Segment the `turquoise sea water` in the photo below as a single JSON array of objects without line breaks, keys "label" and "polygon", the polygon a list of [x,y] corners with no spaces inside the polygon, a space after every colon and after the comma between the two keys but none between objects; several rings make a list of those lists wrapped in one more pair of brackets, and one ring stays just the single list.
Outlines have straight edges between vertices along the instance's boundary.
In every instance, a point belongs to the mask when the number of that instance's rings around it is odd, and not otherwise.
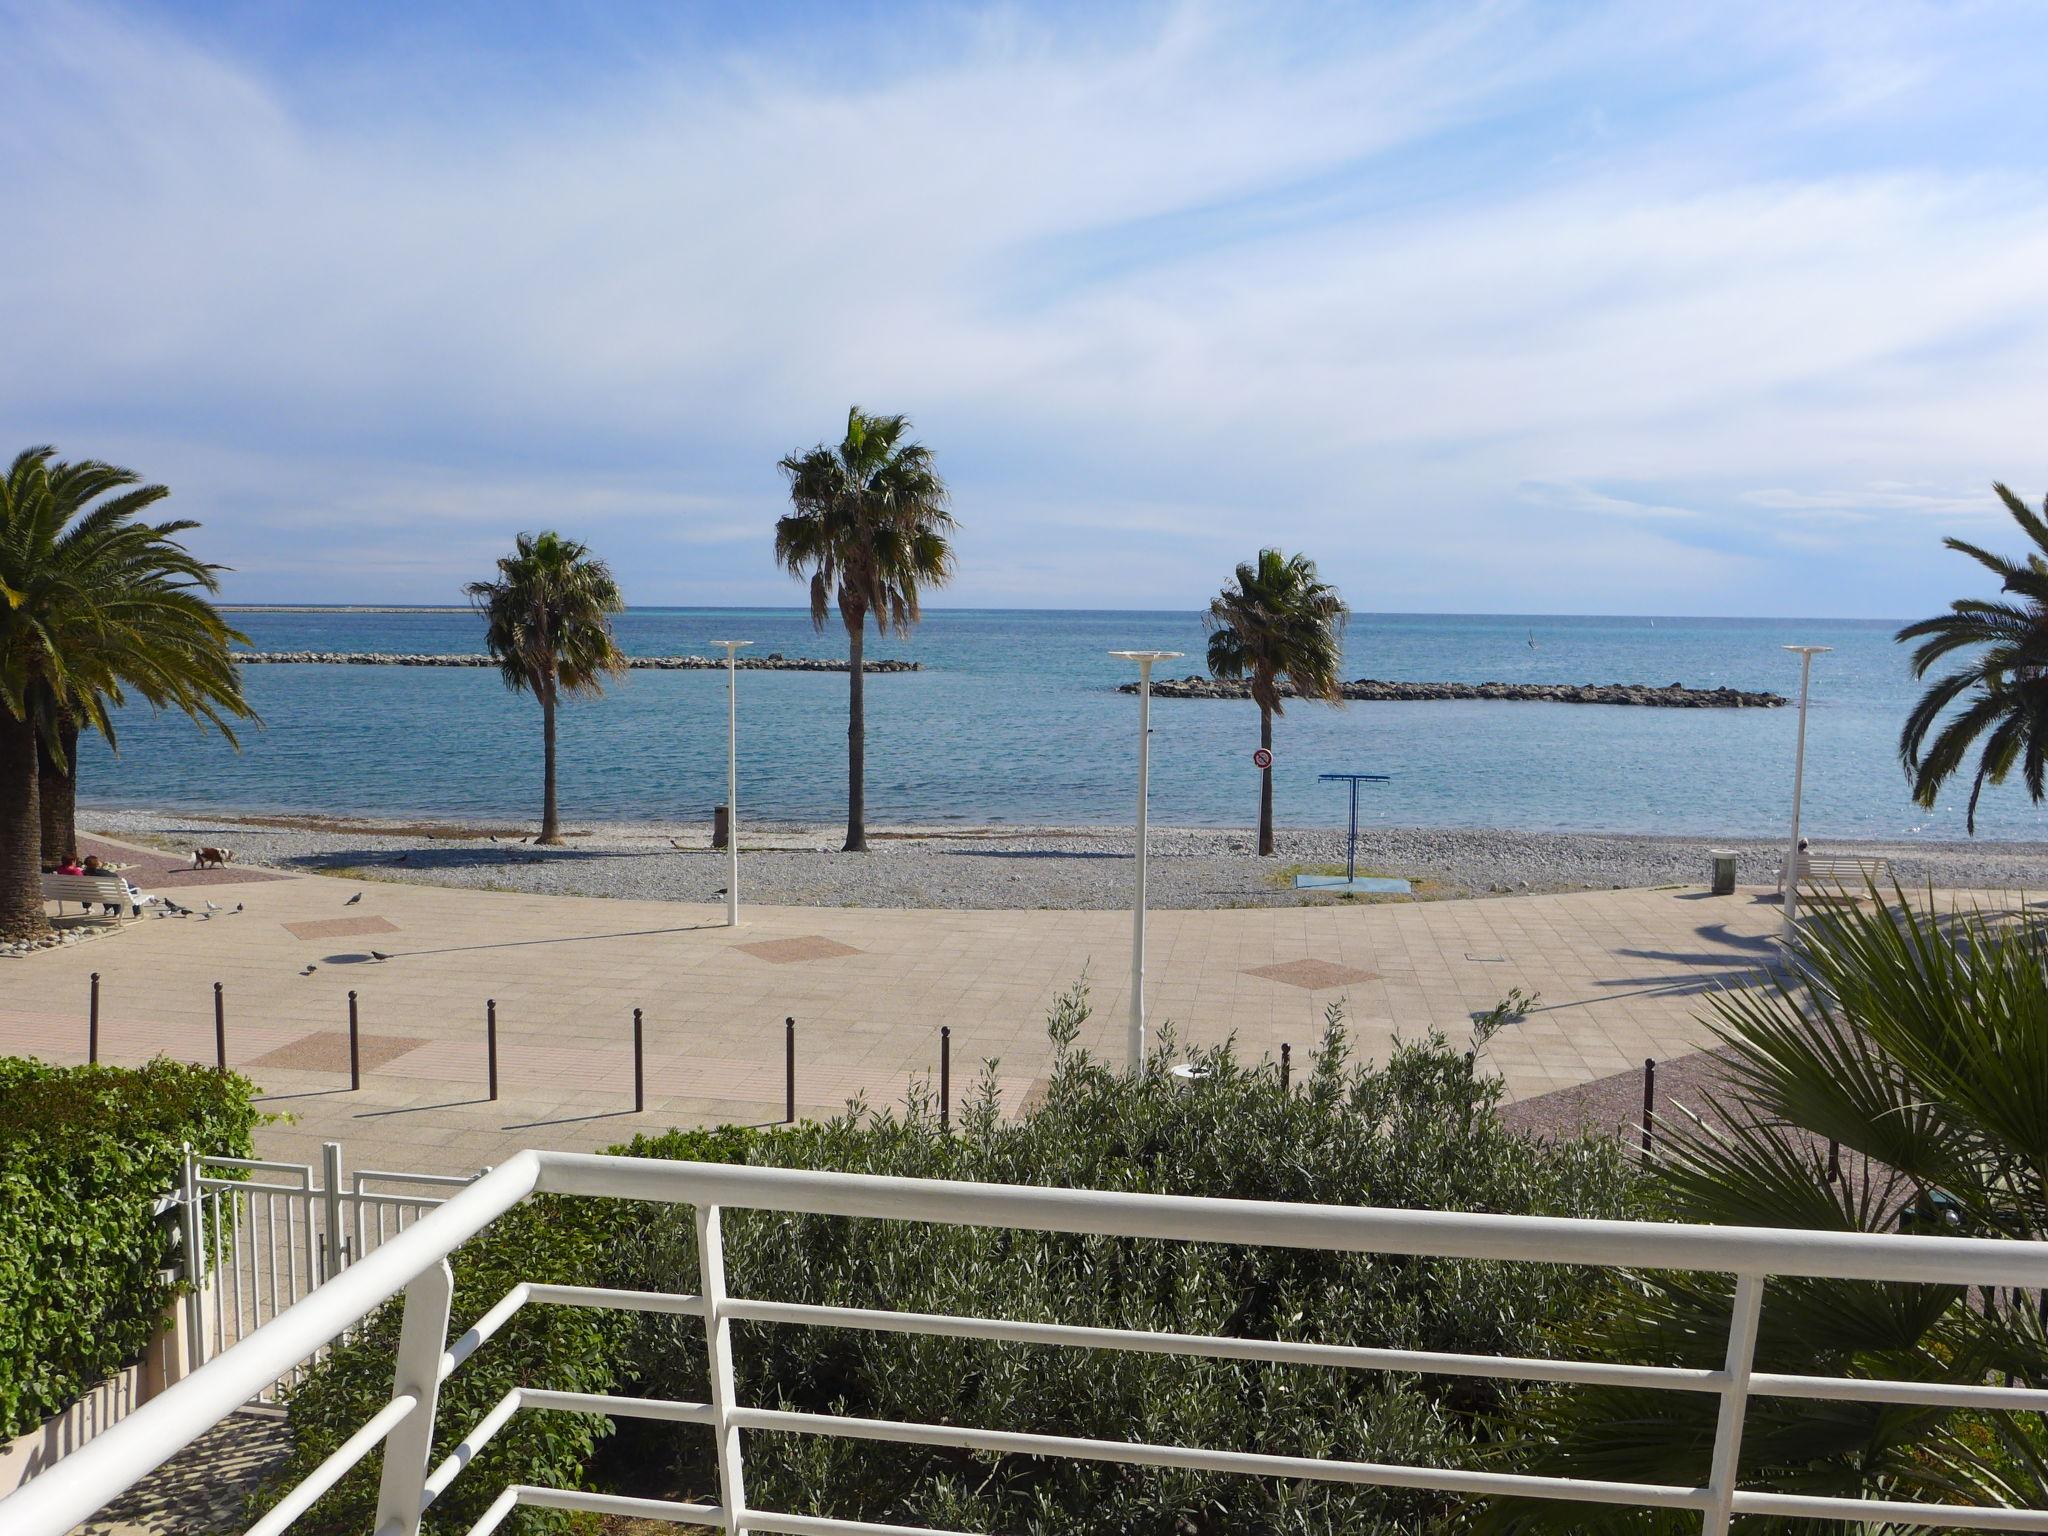
[{"label": "turquoise sea water", "polygon": [[[1789,799],[1796,712],[1450,702],[1291,706],[1277,727],[1276,797],[1284,823],[1332,826],[1343,819],[1342,791],[1315,778],[1328,770],[1389,772],[1392,783],[1368,789],[1367,814],[1385,824],[1736,834],[1780,831]],[[870,654],[917,658],[925,671],[868,680],[868,800],[871,822],[1128,823],[1134,812],[1135,701],[1112,690],[1135,670],[1105,654],[1114,647],[1185,650],[1162,675],[1198,670],[1204,632],[1192,612],[931,611],[912,640],[870,641]],[[127,711],[117,760],[100,748],[86,762],[86,799],[97,803],[189,808],[530,817],[538,810],[539,710],[485,670],[266,665],[248,670],[247,691],[266,721],[236,751],[183,721]],[[1926,812],[1909,803],[1894,743],[1914,689],[1887,621],[1372,615],[1353,620],[1344,676],[1415,680],[1726,685],[1796,694],[1798,665],[1784,643],[1834,645],[1815,665],[1805,813],[1815,836],[1961,837],[1963,793]],[[724,674],[634,672],[603,699],[569,706],[561,724],[561,797],[571,821],[705,818],[724,790]],[[740,676],[742,806],[750,816],[828,821],[844,813],[845,676],[755,672]],[[1248,702],[1159,700],[1154,704],[1153,815],[1158,824],[1247,825],[1256,814],[1256,712]],[[468,613],[290,613],[237,615],[257,648],[445,652],[480,650],[480,623]],[[619,639],[633,654],[710,653],[713,638],[752,638],[756,654],[844,655],[843,631],[816,633],[798,610],[645,609],[622,616]],[[1987,791],[1979,837],[2048,838],[2048,821],[2016,786]]]}]

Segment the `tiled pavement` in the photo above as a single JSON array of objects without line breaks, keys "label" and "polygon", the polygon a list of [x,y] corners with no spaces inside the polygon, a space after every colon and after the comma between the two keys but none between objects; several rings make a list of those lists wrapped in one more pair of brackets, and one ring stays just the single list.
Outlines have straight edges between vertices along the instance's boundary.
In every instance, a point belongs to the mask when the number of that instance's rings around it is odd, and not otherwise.
[{"label": "tiled pavement", "polygon": [[[313,1161],[323,1140],[341,1140],[351,1166],[466,1172],[528,1144],[590,1149],[671,1125],[781,1118],[784,1017],[797,1018],[799,1111],[834,1111],[853,1095],[892,1103],[913,1074],[936,1073],[940,1025],[952,1025],[956,1092],[991,1058],[1007,1103],[1019,1103],[1046,1069],[1045,1010],[1085,970],[1096,1009],[1083,1043],[1113,1057],[1123,1051],[1129,917],[1114,912],[962,912],[752,907],[733,931],[718,908],[274,876],[205,890],[226,912],[207,919],[146,918],[109,938],[0,965],[0,1049],[69,1062],[85,1058],[88,973],[101,972],[101,1059],[136,1063],[159,1051],[202,1062],[214,1058],[212,983],[222,982],[230,1062],[262,1083],[270,1110],[291,1116],[259,1133],[263,1155]],[[1516,987],[1541,995],[1541,1008],[1495,1037],[1487,1054],[1519,1098],[1698,1049],[1703,991],[1750,972],[1769,952],[1778,909],[1753,890],[1715,899],[1699,889],[1599,892],[1378,906],[1159,912],[1151,917],[1151,1017],[1204,1044],[1234,1034],[1249,1055],[1316,1042],[1325,1005],[1343,999],[1359,1049],[1382,1056],[1392,1037],[1440,1029],[1462,1044],[1472,1015]],[[344,1038],[350,990],[357,992],[365,1074],[360,1092],[347,1091]],[[631,1017],[645,1010],[647,1110],[632,1113]],[[497,1001],[501,1097],[485,1097],[485,999]]]}]

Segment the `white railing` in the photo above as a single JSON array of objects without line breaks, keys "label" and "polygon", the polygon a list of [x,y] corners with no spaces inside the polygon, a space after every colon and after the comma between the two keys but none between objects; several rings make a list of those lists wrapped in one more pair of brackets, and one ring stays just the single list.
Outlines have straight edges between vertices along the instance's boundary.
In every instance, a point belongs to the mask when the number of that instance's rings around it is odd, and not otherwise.
[{"label": "white railing", "polygon": [[[188,1367],[193,1370],[281,1315],[346,1266],[373,1251],[445,1200],[441,1191],[466,1185],[473,1177],[357,1170],[344,1182],[340,1145],[325,1142],[321,1166],[186,1152],[179,1195],[189,1288],[185,1296]],[[258,1394],[260,1401],[275,1402],[278,1388],[296,1382],[309,1362],[301,1361]],[[396,1184],[426,1185],[434,1194],[382,1187]]]},{"label": "white railing", "polygon": [[[713,1431],[719,1503],[681,1503],[531,1486],[504,1487],[470,1536],[486,1536],[518,1505],[633,1515],[725,1530],[816,1536],[907,1536],[908,1528],[755,1508],[746,1499],[741,1433],[771,1431],[1258,1476],[1696,1511],[1708,1536],[1722,1536],[1739,1513],[2000,1531],[2048,1531],[2048,1511],[1790,1495],[1738,1488],[1737,1455],[1746,1405],[1756,1396],[2031,1411],[2048,1411],[2048,1390],[1751,1372],[1757,1322],[1767,1280],[1775,1276],[2040,1289],[2048,1285],[2048,1243],[1650,1224],[1303,1205],[918,1180],[525,1151],[377,1248],[192,1376],[0,1504],[6,1536],[59,1536],[402,1290],[406,1299],[390,1401],[252,1528],[249,1536],[277,1536],[379,1443],[385,1445],[374,1536],[412,1536],[426,1510],[502,1427],[520,1412],[591,1412],[700,1425]],[[728,1293],[721,1229],[728,1208],[1276,1247],[1728,1273],[1737,1280],[1723,1366],[1708,1370],[1170,1334],[754,1300]],[[770,1410],[738,1402],[731,1325],[738,1320],[1320,1366],[1636,1387],[1707,1394],[1720,1400],[1708,1480],[1697,1486],[1591,1480],[1292,1456]],[[438,1467],[430,1459],[439,1384],[525,1306],[593,1307],[702,1316],[708,1338],[710,1401],[688,1403],[518,1388],[487,1413]],[[685,1204],[695,1207],[700,1257],[699,1291],[686,1295],[521,1283],[450,1344],[451,1252],[535,1192]]]}]

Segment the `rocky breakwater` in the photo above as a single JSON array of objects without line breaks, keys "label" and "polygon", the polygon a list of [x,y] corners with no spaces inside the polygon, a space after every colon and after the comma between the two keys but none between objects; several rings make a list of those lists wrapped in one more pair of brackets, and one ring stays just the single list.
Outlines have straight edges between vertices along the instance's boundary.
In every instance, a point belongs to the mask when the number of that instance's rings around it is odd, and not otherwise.
[{"label": "rocky breakwater", "polygon": [[[300,651],[271,652],[237,651],[233,659],[244,664],[296,664],[433,667],[497,667],[495,659],[481,654],[388,653]],[[777,652],[759,656],[742,656],[737,659],[738,669],[807,672],[846,672],[851,664],[844,658],[789,657]],[[651,670],[723,670],[727,664],[723,657],[679,656],[638,656],[626,658],[628,668]],[[901,673],[922,670],[919,662],[884,658],[865,660],[865,673]]]},{"label": "rocky breakwater", "polygon": [[[1692,688],[1678,682],[1664,687],[1635,684],[1557,684],[1425,682],[1401,682],[1361,679],[1344,683],[1341,690],[1345,700],[1376,702],[1415,702],[1465,700],[1591,704],[1671,708],[1777,708],[1789,700],[1774,693],[1722,688]],[[1194,675],[1182,678],[1154,681],[1151,692],[1159,698],[1245,699],[1250,696],[1247,682]],[[1136,683],[1123,683],[1117,691],[1135,694]],[[1290,698],[1298,696],[1292,688],[1283,686],[1282,695]]]}]

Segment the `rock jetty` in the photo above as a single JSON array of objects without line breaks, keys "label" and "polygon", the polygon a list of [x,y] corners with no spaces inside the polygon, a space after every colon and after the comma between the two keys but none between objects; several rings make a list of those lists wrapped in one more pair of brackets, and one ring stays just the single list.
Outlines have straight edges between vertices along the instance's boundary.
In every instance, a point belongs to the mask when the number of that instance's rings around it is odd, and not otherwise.
[{"label": "rock jetty", "polygon": [[[1777,708],[1789,703],[1783,695],[1726,688],[1691,688],[1679,682],[1666,686],[1631,684],[1538,684],[1430,682],[1401,682],[1362,679],[1342,684],[1342,696],[1349,701],[1394,702],[1461,700],[1570,703],[1672,708]],[[1194,675],[1152,683],[1155,698],[1248,699],[1250,686],[1245,682]],[[1136,683],[1123,683],[1117,691],[1135,694]],[[1293,688],[1282,686],[1283,697],[1297,697]]]},{"label": "rock jetty", "polygon": [[[302,664],[432,667],[496,667],[494,658],[480,654],[388,653],[302,651],[265,652],[236,651],[233,659],[244,664]],[[789,657],[777,652],[759,656],[742,656],[737,659],[738,669],[809,672],[847,672],[850,664],[848,659]],[[723,657],[681,656],[627,657],[628,668],[654,670],[722,670],[727,665]],[[921,670],[921,662],[885,658],[865,660],[864,670],[869,673],[903,673]]]}]

